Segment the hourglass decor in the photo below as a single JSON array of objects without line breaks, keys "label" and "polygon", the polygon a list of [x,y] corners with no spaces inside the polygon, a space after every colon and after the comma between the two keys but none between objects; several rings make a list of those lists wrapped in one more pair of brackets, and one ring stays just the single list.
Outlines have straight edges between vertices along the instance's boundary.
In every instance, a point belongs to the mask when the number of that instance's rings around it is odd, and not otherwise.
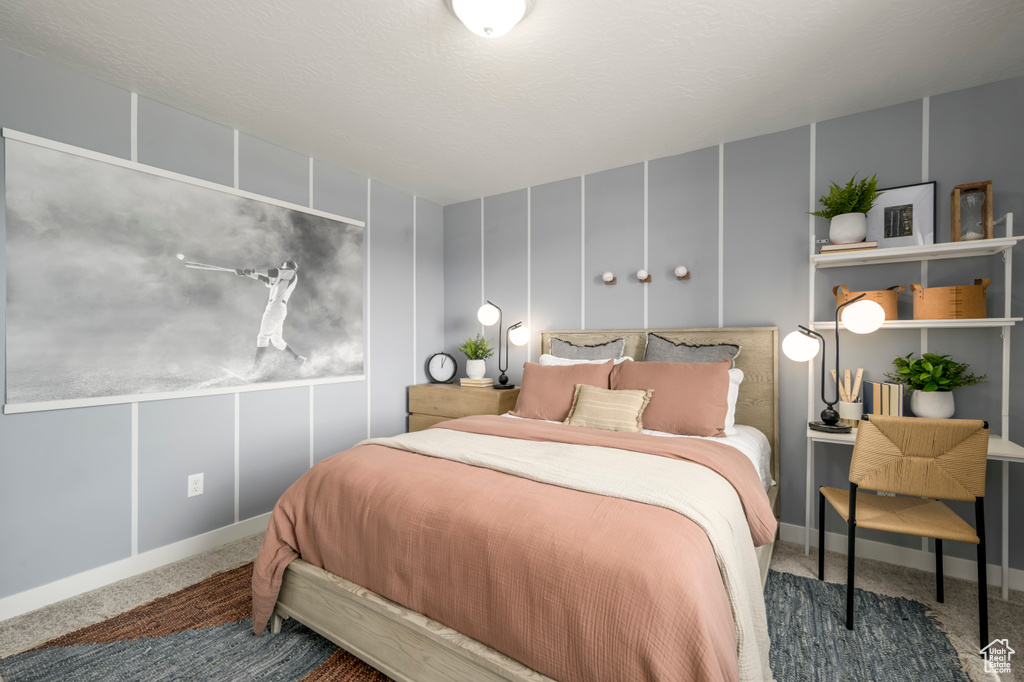
[{"label": "hourglass decor", "polygon": [[951,236],[953,242],[993,238],[993,217],[992,180],[956,186],[952,191],[951,210],[952,221]]}]

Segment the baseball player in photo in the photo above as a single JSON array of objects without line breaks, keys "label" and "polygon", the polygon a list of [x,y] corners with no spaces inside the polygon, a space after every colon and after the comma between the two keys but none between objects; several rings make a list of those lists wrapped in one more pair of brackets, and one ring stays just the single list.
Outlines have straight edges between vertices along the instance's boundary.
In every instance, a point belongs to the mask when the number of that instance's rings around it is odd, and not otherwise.
[{"label": "baseball player in photo", "polygon": [[259,333],[257,337],[255,358],[253,372],[259,371],[269,344],[280,350],[289,352],[300,366],[305,364],[307,358],[299,354],[283,340],[283,325],[287,315],[287,304],[298,282],[297,265],[294,261],[286,260],[278,267],[265,270],[236,269],[234,274],[257,280],[263,283],[270,289],[268,302],[262,317]]}]

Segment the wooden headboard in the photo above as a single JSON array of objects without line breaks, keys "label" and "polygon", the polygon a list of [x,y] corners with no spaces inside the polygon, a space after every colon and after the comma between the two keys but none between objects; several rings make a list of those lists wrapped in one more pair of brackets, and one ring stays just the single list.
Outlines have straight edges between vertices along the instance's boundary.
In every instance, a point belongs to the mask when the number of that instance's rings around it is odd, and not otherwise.
[{"label": "wooden headboard", "polygon": [[620,338],[624,339],[624,354],[638,361],[644,360],[647,332],[653,332],[676,343],[685,342],[691,345],[702,344],[729,343],[740,345],[741,351],[734,364],[745,373],[740,389],[736,412],[736,423],[755,427],[766,435],[772,447],[771,473],[774,481],[780,481],[779,470],[778,352],[778,327],[734,327],[727,328],[595,330],[541,331],[541,353],[550,353],[550,339],[556,338],[580,345],[598,344]]}]

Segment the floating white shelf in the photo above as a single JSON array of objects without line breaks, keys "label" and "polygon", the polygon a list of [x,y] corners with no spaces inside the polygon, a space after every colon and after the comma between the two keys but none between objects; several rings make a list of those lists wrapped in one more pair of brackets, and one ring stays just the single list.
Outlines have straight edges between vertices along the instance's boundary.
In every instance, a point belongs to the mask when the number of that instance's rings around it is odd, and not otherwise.
[{"label": "floating white shelf", "polygon": [[1011,249],[1023,236],[1014,236],[963,242],[955,242],[915,246],[871,249],[834,253],[818,254],[810,256],[813,266],[820,269],[825,268],[919,261],[992,255]]},{"label": "floating white shelf", "polygon": [[[1010,441],[1005,440],[997,435],[991,435],[989,439],[989,459],[1007,461],[1024,462],[1024,447]],[[853,445],[856,438],[856,429],[852,433],[842,434],[830,434],[814,430],[807,427],[807,437],[813,441]]]},{"label": "floating white shelf", "polygon": [[[897,320],[885,321],[881,329],[932,329],[955,328],[976,328],[1009,327],[1013,326],[1018,322],[1024,321],[1024,318],[1016,317],[1012,318],[984,318],[950,319],[910,320]],[[815,329],[822,330],[831,330],[835,328],[835,321],[817,321],[812,324]],[[845,329],[841,321],[838,328]]]}]

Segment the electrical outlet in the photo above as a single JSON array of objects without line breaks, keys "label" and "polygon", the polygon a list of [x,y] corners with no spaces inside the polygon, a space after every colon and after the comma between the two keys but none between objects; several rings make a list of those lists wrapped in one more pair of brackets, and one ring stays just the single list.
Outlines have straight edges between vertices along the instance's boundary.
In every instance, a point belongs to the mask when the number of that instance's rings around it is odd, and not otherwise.
[{"label": "electrical outlet", "polygon": [[192,497],[202,495],[204,490],[204,476],[203,472],[198,474],[193,474],[188,476],[188,481],[187,496]]}]

